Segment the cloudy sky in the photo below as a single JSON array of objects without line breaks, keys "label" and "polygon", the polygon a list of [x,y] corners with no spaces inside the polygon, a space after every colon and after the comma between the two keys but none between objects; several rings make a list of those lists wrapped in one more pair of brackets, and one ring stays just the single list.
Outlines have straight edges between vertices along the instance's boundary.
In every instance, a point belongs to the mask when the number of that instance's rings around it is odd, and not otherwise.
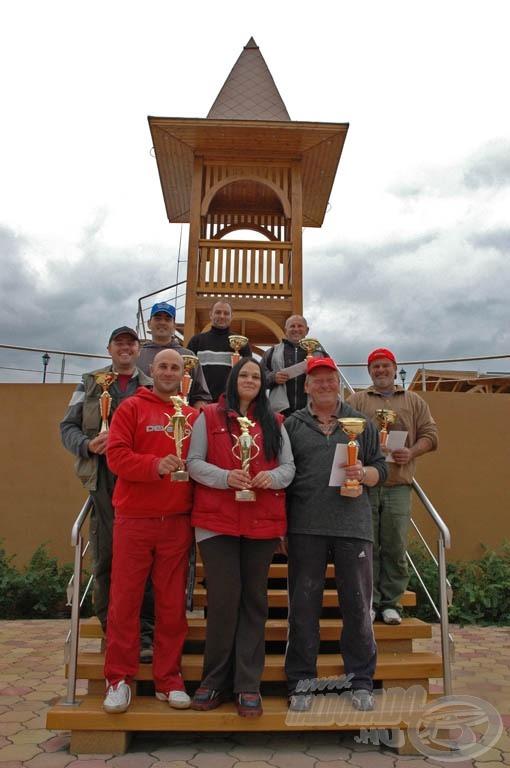
[{"label": "cloudy sky", "polygon": [[[348,0],[317,0],[312,5],[289,0],[260,0],[252,5],[226,0],[189,2],[112,0],[16,0],[0,8],[2,92],[0,158],[0,343],[102,354],[110,328],[135,323],[138,297],[176,282],[178,250],[185,259],[188,229],[167,222],[146,116],[204,117],[247,41],[254,36],[293,120],[349,123],[350,127],[322,229],[304,230],[305,313],[312,331],[340,363],[361,363],[375,346],[390,346],[401,361],[510,354],[509,306],[510,266],[510,112],[508,105],[510,4],[505,0]],[[0,381],[11,381],[14,356],[0,349]],[[473,370],[510,370],[508,359],[465,364]],[[59,359],[53,355],[47,380],[58,381]],[[41,368],[39,353],[23,363],[26,368]],[[26,373],[24,380],[40,381],[39,373]]]}]

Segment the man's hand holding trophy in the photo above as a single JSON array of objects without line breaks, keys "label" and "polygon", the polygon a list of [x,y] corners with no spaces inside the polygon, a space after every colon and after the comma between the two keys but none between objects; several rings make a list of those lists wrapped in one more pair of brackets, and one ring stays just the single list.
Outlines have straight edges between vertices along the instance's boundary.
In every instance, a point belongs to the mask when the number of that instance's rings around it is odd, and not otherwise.
[{"label": "man's hand holding trophy", "polygon": [[[350,467],[356,466],[358,455],[359,446],[355,438],[364,431],[366,424],[366,420],[362,418],[352,417],[340,418],[338,420],[342,429],[349,439],[347,446],[347,466]],[[357,478],[346,478],[340,489],[340,495],[356,498],[361,495],[363,491],[363,486]]]},{"label": "man's hand holding trophy", "polygon": [[175,452],[181,468],[175,470],[170,473],[171,480],[175,482],[185,482],[189,481],[189,474],[184,468],[184,462],[182,458],[182,447],[184,442],[191,434],[191,427],[188,423],[188,416],[184,415],[181,406],[185,404],[182,398],[178,396],[172,396],[170,399],[174,406],[174,414],[170,415],[166,413],[164,414],[169,420],[164,433],[175,442]]}]

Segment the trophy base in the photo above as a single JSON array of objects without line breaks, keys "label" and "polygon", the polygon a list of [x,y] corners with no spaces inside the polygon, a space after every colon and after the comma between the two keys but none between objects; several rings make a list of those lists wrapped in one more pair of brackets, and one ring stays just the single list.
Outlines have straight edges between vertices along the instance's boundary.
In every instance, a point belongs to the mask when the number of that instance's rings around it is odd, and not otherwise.
[{"label": "trophy base", "polygon": [[347,485],[341,486],[340,491],[340,495],[348,497],[355,498],[359,497],[363,492],[363,487],[360,483],[355,485]]},{"label": "trophy base", "polygon": [[172,481],[177,482],[185,482],[189,481],[189,474],[187,471],[183,470],[179,470],[172,473],[171,473],[170,477]]},{"label": "trophy base", "polygon": [[256,493],[252,490],[246,489],[244,490],[237,490],[235,493],[235,500],[245,502],[254,502],[256,499]]}]

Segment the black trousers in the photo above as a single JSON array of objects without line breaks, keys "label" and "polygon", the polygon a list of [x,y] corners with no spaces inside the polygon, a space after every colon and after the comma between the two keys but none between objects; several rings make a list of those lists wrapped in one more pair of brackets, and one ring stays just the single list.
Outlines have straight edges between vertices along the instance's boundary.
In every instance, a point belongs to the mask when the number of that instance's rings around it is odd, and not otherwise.
[{"label": "black trousers", "polygon": [[265,656],[265,624],[268,612],[267,585],[269,567],[279,539],[253,539],[222,535],[216,535],[198,543],[205,570],[207,593],[207,625],[202,686],[218,690],[232,690],[236,693],[259,691]]},{"label": "black trousers", "polygon": [[320,643],[320,620],[328,555],[332,555],[335,568],[335,579],[343,620],[343,628],[340,638],[340,650],[344,662],[345,674],[350,676],[350,688],[372,691],[376,660],[376,647],[370,613],[372,596],[372,543],[361,539],[299,534],[288,534],[289,625],[285,667],[290,692],[294,691],[299,682],[316,679],[317,675],[317,659]]}]

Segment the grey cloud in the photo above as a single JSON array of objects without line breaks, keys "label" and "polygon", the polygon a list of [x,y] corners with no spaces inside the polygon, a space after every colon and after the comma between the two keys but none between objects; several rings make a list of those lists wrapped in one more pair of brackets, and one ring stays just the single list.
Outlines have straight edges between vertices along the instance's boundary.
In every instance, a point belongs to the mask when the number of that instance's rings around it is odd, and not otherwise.
[{"label": "grey cloud", "polygon": [[469,189],[490,188],[498,189],[510,186],[510,141],[505,138],[488,143],[469,159],[467,168],[464,173],[464,183]]},{"label": "grey cloud", "polygon": [[474,246],[483,249],[494,249],[510,258],[510,228],[495,228],[497,229],[475,233],[469,237],[469,242]]},{"label": "grey cloud", "polygon": [[13,232],[4,228],[0,233],[0,258],[4,267],[1,294],[0,315],[3,331],[3,343],[36,347],[43,346],[70,351],[79,351],[103,354],[110,329],[123,324],[136,325],[137,298],[172,282],[169,276],[175,273],[175,266],[160,246],[148,246],[142,251],[135,247],[121,250],[107,247],[94,241],[94,233],[84,237],[77,257],[67,261],[57,257],[46,263],[43,277],[37,276],[30,267],[32,251],[36,246],[26,239],[16,237]]}]

